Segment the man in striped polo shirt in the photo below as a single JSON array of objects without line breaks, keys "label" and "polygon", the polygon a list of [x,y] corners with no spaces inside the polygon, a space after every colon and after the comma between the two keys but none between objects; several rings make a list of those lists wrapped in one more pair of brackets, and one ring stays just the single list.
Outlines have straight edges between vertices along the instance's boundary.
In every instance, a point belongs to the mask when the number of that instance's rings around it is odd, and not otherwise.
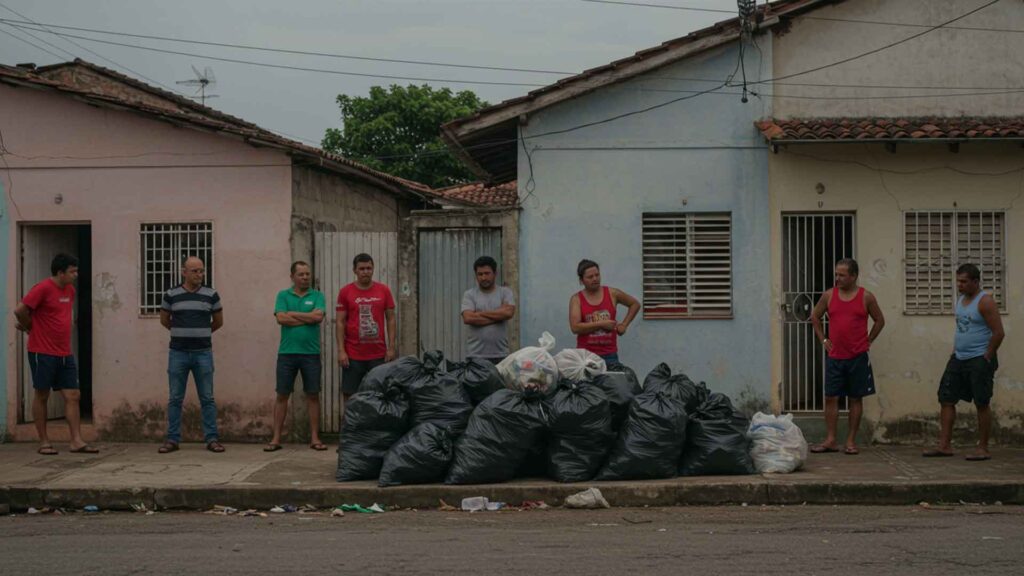
[{"label": "man in striped polo shirt", "polygon": [[223,325],[222,307],[219,295],[211,288],[204,286],[205,268],[202,259],[192,256],[187,258],[182,268],[183,283],[167,291],[163,297],[161,313],[161,324],[171,332],[168,366],[169,383],[168,422],[166,440],[158,451],[162,453],[174,452],[179,449],[182,407],[190,371],[194,378],[201,406],[201,416],[204,439],[207,449],[213,452],[224,452],[224,446],[218,442],[217,415],[213,392],[214,365],[212,351],[212,334]]}]

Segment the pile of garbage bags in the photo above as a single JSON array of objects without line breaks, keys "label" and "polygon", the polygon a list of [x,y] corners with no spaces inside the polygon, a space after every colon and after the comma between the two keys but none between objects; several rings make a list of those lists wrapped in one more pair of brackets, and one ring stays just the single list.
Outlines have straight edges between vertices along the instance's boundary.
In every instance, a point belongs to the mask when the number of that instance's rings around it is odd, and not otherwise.
[{"label": "pile of garbage bags", "polygon": [[560,482],[654,479],[682,476],[793,472],[807,458],[807,444],[790,416],[778,417],[757,413],[753,423],[724,396],[661,363],[640,383],[634,371],[620,364],[610,365],[587,351],[570,349],[551,356],[555,341],[546,332],[539,345],[522,349],[496,365],[475,358],[461,363],[446,362],[440,352],[401,358],[372,370],[346,405],[339,448],[337,481],[377,479],[380,486],[421,483],[476,484],[503,482],[525,476],[544,476]]}]

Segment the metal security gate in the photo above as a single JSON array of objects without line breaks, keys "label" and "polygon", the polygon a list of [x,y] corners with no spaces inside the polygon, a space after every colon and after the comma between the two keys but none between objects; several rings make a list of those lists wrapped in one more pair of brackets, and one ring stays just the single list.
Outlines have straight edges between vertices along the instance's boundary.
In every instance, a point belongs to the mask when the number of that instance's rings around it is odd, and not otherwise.
[{"label": "metal security gate", "polygon": [[[822,293],[834,286],[834,263],[840,259],[854,256],[856,243],[854,214],[803,213],[782,215],[783,302],[783,374],[781,396],[783,410],[790,412],[821,411],[824,407],[825,350],[815,336],[811,319],[813,309]],[[827,331],[827,314],[823,323]]]},{"label": "metal security gate", "polygon": [[341,372],[338,367],[335,329],[337,296],[343,286],[356,280],[351,266],[354,257],[361,253],[371,254],[375,262],[374,280],[389,286],[397,302],[398,270],[397,232],[319,232],[315,234],[314,249],[314,286],[324,294],[328,309],[321,327],[322,356],[321,431],[332,433],[340,431],[343,402],[341,391]]},{"label": "metal security gate", "polygon": [[463,292],[476,285],[473,263],[478,257],[486,255],[494,258],[498,263],[497,285],[502,286],[502,236],[500,228],[461,228],[459,229],[421,230],[419,234],[419,339],[421,350],[441,350],[447,359],[460,360],[466,357],[466,336],[461,317],[461,304]]}]

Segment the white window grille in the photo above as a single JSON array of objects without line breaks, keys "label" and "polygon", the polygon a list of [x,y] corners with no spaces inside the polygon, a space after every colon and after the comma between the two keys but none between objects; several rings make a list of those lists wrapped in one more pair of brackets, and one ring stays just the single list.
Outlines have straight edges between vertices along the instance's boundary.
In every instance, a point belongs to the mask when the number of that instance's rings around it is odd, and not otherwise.
[{"label": "white window grille", "polygon": [[645,319],[703,318],[731,318],[732,309],[731,213],[644,213],[642,217],[643,311]]},{"label": "white window grille", "polygon": [[187,257],[196,256],[203,260],[206,272],[204,284],[212,288],[214,275],[213,227],[211,222],[198,222],[194,223],[142,223],[140,229],[140,267],[141,275],[140,310],[143,315],[158,314],[161,308],[163,294],[169,289],[181,283],[181,267]]},{"label": "white window grille", "polygon": [[904,216],[904,309],[907,314],[934,315],[952,314],[957,296],[956,281],[956,270],[961,264],[972,263],[981,270],[982,287],[992,294],[1001,312],[1006,311],[1005,294],[1005,213],[1001,211],[907,211]]}]

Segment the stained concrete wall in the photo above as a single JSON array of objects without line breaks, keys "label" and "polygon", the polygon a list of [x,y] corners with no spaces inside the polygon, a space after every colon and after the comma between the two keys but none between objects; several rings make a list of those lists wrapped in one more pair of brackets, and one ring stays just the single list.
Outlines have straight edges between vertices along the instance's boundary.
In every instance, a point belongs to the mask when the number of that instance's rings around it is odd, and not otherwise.
[{"label": "stained concrete wall", "polygon": [[[863,271],[862,283],[878,295],[888,324],[872,355],[880,393],[868,403],[866,416],[877,440],[919,440],[937,432],[936,386],[953,340],[952,316],[923,317],[903,315],[903,249],[901,211],[927,209],[1006,209],[1008,310],[1002,319],[1007,330],[993,404],[997,415],[999,440],[1020,443],[1024,434],[1024,363],[1014,351],[1013,318],[1024,312],[1023,291],[1014,271],[1024,265],[1024,257],[1017,248],[1022,219],[1019,199],[1024,152],[1018,144],[963,144],[956,155],[943,145],[898,145],[893,155],[877,144],[793,146],[770,158],[772,249],[772,311],[781,303],[781,212],[853,210],[857,212],[857,252]],[[1024,72],[1024,35],[986,31],[991,28],[1024,29],[1024,3],[999,2],[955,23],[864,58],[780,81],[773,88],[772,111],[776,118],[971,116],[1019,116],[1024,106],[1024,95],[1018,91],[994,95],[978,93],[1016,86]],[[940,24],[981,6],[973,0],[855,0],[812,11],[773,35],[771,77],[780,78],[848,58],[920,33],[924,28],[867,24],[818,18]],[[777,311],[772,318],[772,368],[775,403],[782,378],[781,319]],[[971,418],[961,418],[958,427],[966,442],[974,424]],[[818,182],[825,184],[825,195],[814,192]]]},{"label": "stained concrete wall", "polygon": [[[12,272],[8,259],[9,255],[8,249],[10,221],[9,208],[6,198],[9,187],[10,178],[5,178],[0,183],[0,196],[5,198],[2,211],[0,211],[0,267],[10,276]],[[8,358],[15,357],[13,342],[9,338],[8,330],[0,328],[0,374],[7,376],[7,368]],[[8,438],[8,386],[0,386],[0,443]],[[8,282],[0,282],[0,302],[7,302],[7,294]],[[5,175],[10,176],[9,170]],[[7,310],[4,310],[6,319]]]},{"label": "stained concrete wall", "polygon": [[[767,152],[753,126],[754,120],[770,114],[769,102],[755,99],[744,105],[737,94],[715,94],[693,97],[644,113],[556,135],[538,135],[605,119],[688,96],[711,85],[682,79],[724,78],[737,70],[739,45],[734,43],[535,113],[522,128],[526,141],[518,156],[519,195],[523,199],[519,251],[522,344],[534,343],[544,329],[556,336],[558,348],[576,346],[568,325],[568,298],[580,288],[574,269],[582,257],[600,262],[604,283],[642,297],[641,220],[643,212],[731,212],[733,232],[733,315],[732,319],[637,320],[620,342],[620,358],[642,376],[660,361],[758,408],[767,404],[770,392],[769,255]],[[744,67],[751,76],[770,73],[771,38],[758,37],[760,50],[748,49]]]},{"label": "stained concrete wall", "polygon": [[[224,438],[264,438],[268,434],[278,330],[267,311],[283,280],[275,271],[286,270],[290,262],[291,162],[283,153],[251,147],[233,139],[171,125],[132,113],[90,106],[54,93],[0,85],[0,117],[14,189],[7,189],[5,214],[13,217],[3,240],[7,262],[3,305],[7,319],[18,299],[17,223],[75,222],[92,224],[93,276],[78,282],[93,282],[94,420],[85,430],[91,436],[122,440],[157,439],[163,435],[167,389],[166,371],[168,335],[155,316],[140,316],[139,232],[140,222],[213,221],[216,259],[214,281],[224,303],[225,327],[213,337],[217,370],[215,387]],[[16,359],[17,337],[11,321],[2,323],[8,360],[4,372],[7,395],[7,429],[19,440],[34,438],[31,426],[17,424],[20,389]],[[198,406],[191,386],[184,421],[186,438],[199,436]],[[55,434],[63,434],[64,426],[50,426]],[[64,198],[59,205],[53,201],[58,193]]]},{"label": "stained concrete wall", "polygon": [[[886,319],[886,327],[871,352],[878,393],[865,402],[865,416],[875,429],[874,438],[879,441],[911,441],[930,437],[937,432],[937,386],[953,344],[954,320],[952,314],[932,316],[904,315],[904,244],[901,221],[906,210],[1006,210],[1005,267],[1007,274],[1006,312],[1002,317],[1007,336],[1001,350],[993,403],[997,422],[996,440],[1011,443],[1024,441],[1024,357],[1013,352],[1021,348],[1014,331],[1024,311],[1024,289],[1017,272],[1024,268],[1021,231],[1024,227],[1024,209],[1021,204],[1024,151],[1019,144],[983,144],[964,144],[956,154],[943,145],[916,145],[899,147],[891,154],[881,145],[821,145],[793,146],[774,155],[769,163],[771,194],[772,302],[782,303],[781,213],[785,212],[848,211],[856,213],[857,257],[861,266],[860,283],[876,295]],[[782,382],[782,316],[777,312],[772,323],[773,381]],[[960,419],[960,431],[974,430],[973,416]],[[824,184],[824,194],[816,193],[817,183]]]},{"label": "stained concrete wall", "polygon": [[[785,79],[773,87],[775,94],[801,98],[774,98],[773,107],[776,118],[796,117],[987,116],[1017,115],[1024,106],[1024,94],[1015,89],[1024,75],[1024,35],[989,31],[985,29],[1024,29],[1024,2],[999,2],[952,24],[880,52],[813,73]],[[926,31],[922,28],[818,19],[823,18],[937,25],[967,13],[984,4],[975,0],[852,0],[815,10],[796,18],[790,29],[775,35],[771,77],[780,78],[843,60]],[[901,86],[906,88],[883,89],[857,86]],[[986,91],[1003,92],[996,95],[980,95]],[[794,84],[822,84],[826,86],[800,86]],[[900,96],[892,99],[878,99],[882,96]]]}]

